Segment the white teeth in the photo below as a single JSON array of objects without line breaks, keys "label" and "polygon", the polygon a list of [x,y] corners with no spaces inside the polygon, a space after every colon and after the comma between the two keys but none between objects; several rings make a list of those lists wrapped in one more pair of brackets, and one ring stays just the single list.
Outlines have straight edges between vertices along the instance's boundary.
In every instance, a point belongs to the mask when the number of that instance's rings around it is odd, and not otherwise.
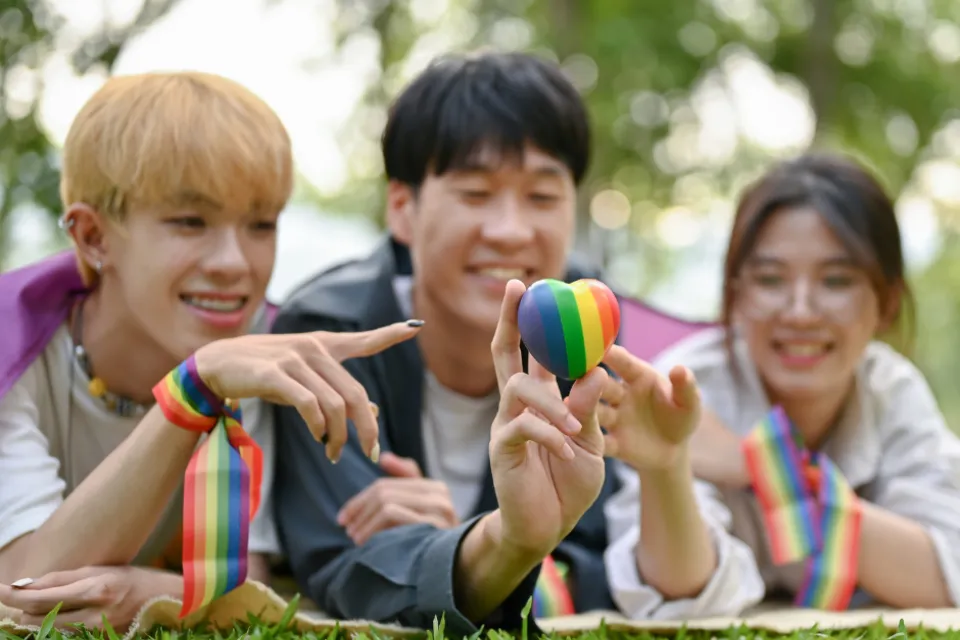
[{"label": "white teeth", "polygon": [[825,347],[821,345],[784,345],[781,350],[789,355],[801,357],[807,357],[820,355],[825,351]]},{"label": "white teeth", "polygon": [[218,299],[195,296],[183,296],[184,301],[191,305],[202,309],[220,312],[231,312],[239,310],[243,306],[245,301],[243,298],[225,299]]},{"label": "white teeth", "polygon": [[521,279],[526,276],[526,271],[522,269],[496,268],[486,268],[478,270],[480,274],[504,280],[517,279]]}]

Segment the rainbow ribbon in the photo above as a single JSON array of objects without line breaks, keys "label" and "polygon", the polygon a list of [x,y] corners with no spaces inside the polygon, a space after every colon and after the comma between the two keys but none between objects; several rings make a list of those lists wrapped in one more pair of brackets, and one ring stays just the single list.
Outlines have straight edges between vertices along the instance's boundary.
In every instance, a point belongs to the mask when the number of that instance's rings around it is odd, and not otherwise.
[{"label": "rainbow ribbon", "polygon": [[771,554],[774,564],[781,565],[805,559],[820,547],[820,516],[815,499],[808,489],[808,480],[805,473],[806,455],[798,436],[781,407],[775,407],[741,443],[754,491],[760,504],[771,547]]},{"label": "rainbow ribbon", "polygon": [[813,455],[810,467],[811,490],[819,498],[822,546],[808,561],[803,584],[794,601],[797,606],[841,611],[847,609],[857,586],[857,573],[862,513],[859,500],[837,467],[824,454]]},{"label": "rainbow ribbon", "polygon": [[566,582],[566,576],[568,572],[566,565],[556,562],[552,556],[547,556],[542,563],[533,598],[532,615],[536,618],[554,617],[575,614],[575,609],[572,597]]},{"label": "rainbow ribbon", "polygon": [[185,473],[183,515],[183,545],[182,554],[184,594],[180,617],[184,617],[243,584],[247,576],[249,524],[259,508],[263,461],[262,449],[242,428],[242,414],[238,402],[223,402],[202,381],[192,355],[154,387],[154,396],[167,419],[176,426],[209,435],[192,456]]}]

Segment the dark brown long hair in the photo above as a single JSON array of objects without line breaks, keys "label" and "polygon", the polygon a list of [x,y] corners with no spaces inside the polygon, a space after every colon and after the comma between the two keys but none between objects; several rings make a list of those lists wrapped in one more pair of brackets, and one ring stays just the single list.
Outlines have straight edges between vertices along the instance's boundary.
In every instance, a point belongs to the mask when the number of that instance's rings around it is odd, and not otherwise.
[{"label": "dark brown long hair", "polygon": [[[745,190],[737,208],[724,267],[721,322],[726,327],[728,350],[732,342],[732,325],[737,279],[744,263],[754,248],[761,228],[776,212],[795,207],[809,207],[818,213],[870,279],[879,300],[881,314],[897,348],[906,353],[912,352],[914,310],[913,297],[906,281],[900,231],[892,201],[876,178],[863,166],[850,158],[824,153],[808,153],[777,165]],[[891,308],[891,302],[899,293],[899,304]]]}]

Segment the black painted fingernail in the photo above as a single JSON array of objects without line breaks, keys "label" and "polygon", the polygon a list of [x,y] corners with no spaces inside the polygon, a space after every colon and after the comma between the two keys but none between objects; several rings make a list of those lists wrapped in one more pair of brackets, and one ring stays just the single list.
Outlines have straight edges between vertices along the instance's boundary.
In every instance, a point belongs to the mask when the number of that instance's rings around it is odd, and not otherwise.
[{"label": "black painted fingernail", "polygon": [[319,443],[326,445],[328,441],[328,436],[325,432],[321,437],[319,441],[321,442]]},{"label": "black painted fingernail", "polygon": [[406,322],[407,326],[414,327],[420,327],[424,325],[424,321],[419,319],[411,319]]}]

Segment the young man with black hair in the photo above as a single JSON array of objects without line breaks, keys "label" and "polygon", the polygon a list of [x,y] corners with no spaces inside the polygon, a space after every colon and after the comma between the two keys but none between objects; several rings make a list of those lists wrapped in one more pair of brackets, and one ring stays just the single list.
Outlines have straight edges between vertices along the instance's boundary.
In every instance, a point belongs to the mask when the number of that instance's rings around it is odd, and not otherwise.
[{"label": "young man with black hair", "polygon": [[[390,236],[369,257],[322,272],[292,295],[274,323],[276,332],[359,331],[411,316],[425,320],[417,338],[365,360],[343,363],[379,408],[382,456],[378,464],[365,457],[353,435],[336,465],[327,460],[293,411],[278,407],[278,459],[275,497],[281,541],[301,589],[331,616],[395,622],[427,629],[442,614],[451,633],[470,633],[480,625],[516,629],[523,606],[534,595],[541,615],[618,608],[617,603],[697,597],[718,565],[713,540],[699,519],[690,474],[658,483],[657,503],[670,505],[661,525],[645,525],[639,544],[608,550],[608,543],[637,523],[638,514],[609,504],[625,469],[605,457],[601,420],[631,422],[631,430],[619,430],[622,447],[641,441],[656,444],[667,429],[683,431],[696,421],[699,405],[692,378],[663,378],[616,346],[606,362],[621,379],[626,371],[638,394],[599,368],[574,384],[553,379],[523,353],[515,316],[525,287],[542,278],[573,280],[597,275],[568,260],[575,226],[576,190],[587,170],[591,140],[588,119],[581,98],[555,65],[521,54],[491,54],[439,59],[404,90],[394,104],[381,142],[389,183],[386,208]],[[687,401],[655,413],[654,384],[666,390],[663,403],[683,396]],[[620,405],[633,411],[629,420],[610,413]],[[611,567],[621,575],[613,582],[607,579]]]}]

